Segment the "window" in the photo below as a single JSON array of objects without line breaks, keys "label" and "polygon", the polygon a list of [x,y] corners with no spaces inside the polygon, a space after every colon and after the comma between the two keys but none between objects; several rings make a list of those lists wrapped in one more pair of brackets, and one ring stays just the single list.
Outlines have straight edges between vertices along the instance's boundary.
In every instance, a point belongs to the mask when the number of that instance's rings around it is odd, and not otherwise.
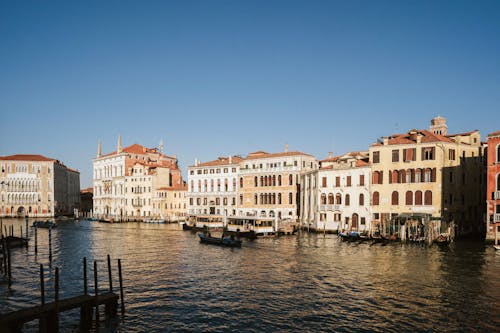
[{"label": "window", "polygon": [[335,185],[336,187],[340,187],[340,177],[336,177]]},{"label": "window", "polygon": [[413,195],[412,191],[407,191],[405,197],[405,204],[410,206],[413,205]]},{"label": "window", "polygon": [[281,175],[278,175],[278,186],[281,186]]},{"label": "window", "polygon": [[500,163],[500,143],[497,147],[496,152],[496,159],[497,163]]},{"label": "window", "polygon": [[372,158],[372,163],[380,163],[380,153],[379,151],[375,151],[374,153],[373,151]]},{"label": "window", "polygon": [[374,171],[373,174],[373,184],[383,184],[383,171]]},{"label": "window", "polygon": [[349,206],[350,204],[350,195],[348,194],[346,194],[345,199],[345,206]]},{"label": "window", "polygon": [[290,191],[289,196],[289,204],[293,204],[293,195]]},{"label": "window", "polygon": [[365,225],[366,223],[366,218],[365,217],[361,217],[360,225],[361,223],[361,225]]},{"label": "window", "polygon": [[422,205],[422,192],[418,190],[418,191],[415,192],[415,205],[420,206]]},{"label": "window", "polygon": [[409,148],[407,149],[403,149],[403,161],[415,161],[416,159],[416,148]]},{"label": "window", "polygon": [[327,187],[327,177],[322,177],[322,187]]},{"label": "window", "polygon": [[449,149],[448,151],[448,155],[450,156],[448,156],[449,160],[455,160],[455,149]]},{"label": "window", "polygon": [[258,203],[258,197],[256,193],[254,196],[254,204],[257,205]]},{"label": "window", "polygon": [[350,187],[351,185],[351,176],[347,176],[346,182],[346,186]]},{"label": "window", "polygon": [[243,205],[243,195],[240,195],[239,197],[240,205]]},{"label": "window", "polygon": [[426,147],[422,148],[422,160],[434,160],[435,158],[435,147]]},{"label": "window", "polygon": [[326,194],[322,193],[324,194],[321,194],[321,204],[324,205],[328,202],[327,201]]},{"label": "window", "polygon": [[281,204],[282,200],[281,199],[281,193],[278,193],[278,204]]},{"label": "window", "polygon": [[399,150],[392,150],[392,162],[399,162]]},{"label": "window", "polygon": [[289,185],[293,185],[293,177],[290,173],[289,178]]},{"label": "window", "polygon": [[244,178],[240,177],[240,186],[238,187],[243,188],[243,179]]},{"label": "window", "polygon": [[432,192],[430,190],[426,190],[428,191],[425,191],[424,200],[424,204],[427,205],[432,205]]},{"label": "window", "polygon": [[334,197],[332,193],[331,192],[328,196],[328,204],[334,204]]},{"label": "window", "polygon": [[364,186],[365,185],[364,180],[364,175],[360,175],[359,180],[359,184],[360,186]]},{"label": "window", "polygon": [[364,194],[360,194],[359,197],[359,205],[362,206],[364,205]]},{"label": "window", "polygon": [[393,191],[391,197],[391,204],[394,205],[399,205],[399,195],[397,191]]},{"label": "window", "polygon": [[341,205],[342,203],[342,199],[341,195],[337,193],[335,197],[336,199],[336,205]]},{"label": "window", "polygon": [[258,187],[258,178],[256,175],[254,178],[254,187]]}]

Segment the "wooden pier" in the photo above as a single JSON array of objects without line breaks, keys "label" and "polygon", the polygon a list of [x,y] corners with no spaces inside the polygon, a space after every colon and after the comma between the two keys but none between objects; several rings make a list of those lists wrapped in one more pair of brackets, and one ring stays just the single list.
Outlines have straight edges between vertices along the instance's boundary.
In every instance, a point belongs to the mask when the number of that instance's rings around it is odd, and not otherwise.
[{"label": "wooden pier", "polygon": [[55,267],[54,286],[54,302],[45,303],[45,281],[43,265],[40,265],[40,304],[29,308],[19,310],[4,314],[0,314],[0,332],[11,333],[22,332],[23,325],[28,322],[35,320],[39,320],[39,332],[53,332],[57,333],[59,330],[59,313],[75,309],[80,308],[80,328],[85,331],[91,328],[95,312],[95,319],[96,325],[99,325],[99,306],[104,305],[105,309],[105,318],[106,320],[117,316],[118,300],[121,300],[121,312],[123,316],[125,311],[123,295],[123,287],[121,265],[121,260],[118,258],[118,267],[120,295],[113,292],[111,261],[108,254],[107,261],[109,284],[109,291],[103,293],[99,293],[98,280],[97,262],[94,260],[94,295],[88,294],[87,271],[87,260],[83,257],[83,294],[59,300],[59,268]]}]

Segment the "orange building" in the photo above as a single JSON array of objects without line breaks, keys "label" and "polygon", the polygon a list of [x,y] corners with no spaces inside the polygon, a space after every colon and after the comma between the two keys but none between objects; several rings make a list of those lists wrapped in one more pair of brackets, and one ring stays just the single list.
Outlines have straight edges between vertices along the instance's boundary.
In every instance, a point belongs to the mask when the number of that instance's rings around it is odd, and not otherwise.
[{"label": "orange building", "polygon": [[500,238],[500,131],[498,131],[488,135],[488,139],[487,143],[488,147],[487,160],[487,221],[486,239],[491,240],[495,239],[495,232],[498,233],[498,238]]}]

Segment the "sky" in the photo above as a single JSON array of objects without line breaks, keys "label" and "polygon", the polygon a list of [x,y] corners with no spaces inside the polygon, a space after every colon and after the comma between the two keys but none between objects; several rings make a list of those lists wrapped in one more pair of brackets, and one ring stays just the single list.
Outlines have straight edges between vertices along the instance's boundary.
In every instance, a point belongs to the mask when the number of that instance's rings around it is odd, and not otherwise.
[{"label": "sky", "polygon": [[500,130],[500,1],[273,1],[49,1],[0,1],[0,156],[16,154],[38,154],[57,159],[80,172],[81,188],[92,186],[92,159],[96,157],[98,140],[102,141],[103,153],[116,150],[118,134],[126,146],[136,143],[156,148],[163,139],[165,154],[177,156],[184,174],[195,159],[207,161],[231,154],[244,156],[253,151],[282,152],[287,143],[290,151],[302,151],[323,160],[331,151],[336,155],[355,150],[365,150],[380,137],[414,129],[427,129],[432,118],[438,115],[446,117],[450,134],[478,129],[484,141],[488,133]]}]

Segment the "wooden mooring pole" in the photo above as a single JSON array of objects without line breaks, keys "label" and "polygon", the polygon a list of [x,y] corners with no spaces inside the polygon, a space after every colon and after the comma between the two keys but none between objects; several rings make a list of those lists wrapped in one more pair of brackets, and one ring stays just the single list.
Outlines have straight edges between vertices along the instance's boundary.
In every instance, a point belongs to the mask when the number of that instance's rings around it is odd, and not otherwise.
[{"label": "wooden mooring pole", "polygon": [[121,312],[123,316],[125,312],[124,300],[123,283],[122,274],[121,263],[121,259],[118,259],[119,280],[120,296],[121,308]]},{"label": "wooden mooring pole", "polygon": [[109,285],[109,292],[113,293],[112,278],[111,263],[110,259],[110,255],[108,253],[107,258],[108,269]]},{"label": "wooden mooring pole", "polygon": [[37,234],[37,232],[38,228],[36,224],[35,226],[35,254],[37,254],[38,250]]},{"label": "wooden mooring pole", "polygon": [[[98,262],[94,261],[94,281],[95,297],[97,298],[99,293],[98,292],[98,282],[97,267],[97,263]],[[98,326],[99,318],[99,304],[96,304],[95,309],[96,326],[97,324]]]},{"label": "wooden mooring pole", "polygon": [[8,284],[10,287],[12,283],[12,279],[11,262],[11,252],[7,242],[5,242],[4,245],[6,247],[7,257],[7,264],[8,280]]},{"label": "wooden mooring pole", "polygon": [[49,234],[48,232],[49,236],[49,261],[52,262],[52,236],[51,238],[52,230],[52,226],[49,226]]},{"label": "wooden mooring pole", "polygon": [[[28,216],[26,216],[25,222],[25,226],[26,236],[25,234],[26,241],[28,241],[29,233],[28,218]],[[26,247],[28,244],[28,242],[26,242]],[[22,238],[22,235],[21,236]]]}]

